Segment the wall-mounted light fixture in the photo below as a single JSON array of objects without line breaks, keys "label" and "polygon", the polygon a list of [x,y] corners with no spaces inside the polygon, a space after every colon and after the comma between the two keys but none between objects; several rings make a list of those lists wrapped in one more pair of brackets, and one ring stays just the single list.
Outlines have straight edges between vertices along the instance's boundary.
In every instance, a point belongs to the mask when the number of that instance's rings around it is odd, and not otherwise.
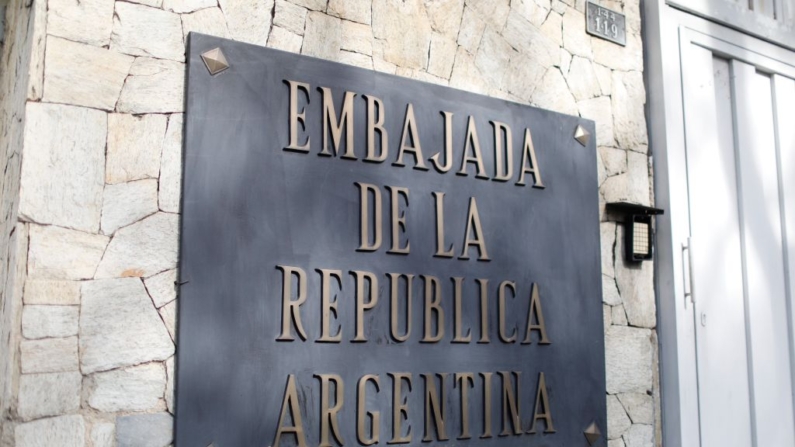
[{"label": "wall-mounted light fixture", "polygon": [[625,254],[627,261],[636,262],[652,259],[654,245],[653,216],[663,214],[664,210],[631,203],[625,202],[613,202],[607,204],[607,210],[612,213],[618,214],[624,216],[625,233]]}]

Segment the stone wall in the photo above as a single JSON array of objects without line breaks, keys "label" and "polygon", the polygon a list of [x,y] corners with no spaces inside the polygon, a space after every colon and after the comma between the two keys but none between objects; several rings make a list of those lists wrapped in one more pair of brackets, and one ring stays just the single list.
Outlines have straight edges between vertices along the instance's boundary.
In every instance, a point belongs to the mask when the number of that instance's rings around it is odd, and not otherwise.
[{"label": "stone wall", "polygon": [[[7,278],[3,301],[3,445],[113,446],[168,445],[172,436],[177,261],[185,44],[187,33],[197,31],[455,87],[596,120],[601,197],[605,201],[629,200],[649,205],[651,184],[647,154],[639,0],[600,2],[628,16],[626,48],[588,36],[584,30],[584,0],[80,0],[12,0],[3,59],[3,147],[6,165],[3,192],[2,256],[6,259],[0,274]],[[622,259],[622,228],[603,217],[601,232],[610,447],[645,447],[659,444],[659,396],[656,360],[655,305],[651,262],[629,267]]]}]

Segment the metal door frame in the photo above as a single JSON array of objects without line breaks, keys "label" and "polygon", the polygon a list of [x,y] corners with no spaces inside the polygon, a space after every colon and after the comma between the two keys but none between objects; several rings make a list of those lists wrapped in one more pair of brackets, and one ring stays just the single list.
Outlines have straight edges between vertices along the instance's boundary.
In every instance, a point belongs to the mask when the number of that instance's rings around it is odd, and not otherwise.
[{"label": "metal door frame", "polygon": [[665,0],[646,0],[643,5],[644,73],[647,89],[647,114],[650,146],[653,162],[656,206],[667,211],[657,219],[657,249],[655,255],[655,285],[657,301],[662,406],[663,444],[667,447],[688,447],[700,445],[698,394],[693,306],[686,303],[685,279],[689,277],[683,246],[690,235],[689,222],[687,172],[685,149],[684,109],[681,74],[680,45],[690,43],[707,48],[718,54],[743,61],[761,68],[795,78],[795,59],[790,51],[668,6]]}]

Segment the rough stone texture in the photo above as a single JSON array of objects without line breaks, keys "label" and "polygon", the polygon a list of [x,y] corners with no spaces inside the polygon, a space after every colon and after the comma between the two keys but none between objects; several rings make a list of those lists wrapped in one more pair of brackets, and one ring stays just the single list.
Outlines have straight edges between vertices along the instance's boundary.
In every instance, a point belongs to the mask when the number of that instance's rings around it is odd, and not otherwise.
[{"label": "rough stone texture", "polygon": [[173,269],[161,273],[146,279],[144,282],[147,290],[157,308],[159,308],[175,300],[177,292],[176,282],[177,278],[177,269]]},{"label": "rough stone texture", "polygon": [[610,69],[600,64],[594,63],[593,66],[595,73],[601,89],[602,95],[609,96],[612,92],[612,73]]},{"label": "rough stone texture", "polygon": [[647,139],[644,106],[646,95],[641,72],[614,72],[612,80],[612,104],[614,116],[614,132],[616,140],[621,147],[629,149],[637,149],[641,145],[647,144]]},{"label": "rough stone texture", "polygon": [[184,108],[183,99],[184,93],[185,64],[176,62],[142,57],[137,58],[130,69],[130,75],[126,81],[117,105],[117,111],[124,113],[140,114],[149,113],[163,113],[182,112]]},{"label": "rough stone texture", "polygon": [[371,56],[373,51],[373,35],[372,30],[369,26],[345,20],[343,19],[341,31],[342,35],[341,42],[341,49],[366,55]]},{"label": "rough stone texture", "polygon": [[511,46],[518,51],[522,51],[538,63],[547,68],[557,64],[560,57],[560,48],[553,42],[523,18],[517,14],[510,14],[503,32],[503,37],[508,41]]},{"label": "rough stone texture", "polygon": [[268,40],[268,32],[271,26],[271,12],[274,5],[274,0],[217,0],[225,17],[231,38],[241,41],[264,46]]},{"label": "rough stone texture", "polygon": [[[594,120],[596,124],[596,131],[597,145],[610,145],[614,144],[612,112],[611,101],[609,97],[604,96],[581,101],[577,104],[580,114],[584,118]],[[572,75],[570,72],[569,79],[569,85],[572,84]]]},{"label": "rough stone texture", "polygon": [[652,359],[651,330],[618,326],[611,326],[606,333],[606,357],[607,391],[611,394],[626,392],[645,392],[652,389],[652,372],[651,367]]},{"label": "rough stone texture", "polygon": [[116,427],[116,438],[118,447],[161,447],[167,445],[172,442],[173,436],[173,417],[167,413],[156,413],[154,414],[148,414],[121,416],[117,418]]},{"label": "rough stone texture", "polygon": [[653,398],[646,394],[632,393],[618,395],[619,400],[626,410],[633,423],[638,424],[645,424],[652,425],[654,422],[654,405]]},{"label": "rough stone texture", "polygon": [[646,155],[630,151],[627,151],[627,172],[622,174],[609,177],[602,186],[601,192],[606,202],[618,202],[625,201],[645,205],[650,205],[648,164]]},{"label": "rough stone texture", "polygon": [[67,338],[54,338],[39,340],[23,340],[20,346],[21,352],[21,370],[23,374],[36,373],[44,373],[74,371],[79,369],[77,336]]},{"label": "rough stone texture", "polygon": [[615,395],[607,395],[607,407],[608,425],[607,430],[609,439],[613,439],[620,438],[630,427],[632,423],[620,401]]},{"label": "rough stone texture", "polygon": [[114,184],[149,178],[157,178],[159,173],[163,141],[167,124],[167,118],[162,115],[149,115],[139,116],[124,114],[109,114],[108,120],[107,160],[105,171],[105,183]]},{"label": "rough stone texture", "polygon": [[599,153],[602,158],[608,176],[612,176],[624,173],[628,170],[627,161],[627,152],[622,150],[608,147],[599,147]]},{"label": "rough stone texture", "polygon": [[555,68],[550,68],[544,76],[540,86],[535,89],[533,96],[533,102],[540,107],[571,115],[578,115],[578,110],[577,105],[572,94],[570,93],[565,80],[559,70]]},{"label": "rough stone texture", "polygon": [[616,237],[616,224],[613,222],[602,222],[600,225],[601,253],[601,266],[602,274],[611,277],[615,277],[614,264],[614,248]]},{"label": "rough stone texture", "polygon": [[316,11],[321,11],[321,12],[325,11],[329,0],[289,0],[290,2],[308,9]]},{"label": "rough stone texture", "polygon": [[374,0],[372,8],[374,37],[384,40],[383,56],[385,60],[402,67],[420,69],[427,67],[428,57],[431,35],[431,27],[420,0]]},{"label": "rough stone texture", "polygon": [[183,118],[183,114],[174,114],[169,118],[168,127],[163,144],[162,157],[160,163],[160,174],[159,193],[158,200],[160,209],[167,212],[179,213],[180,208],[182,162],[182,140]]},{"label": "rough stone texture", "polygon": [[102,422],[104,423],[95,423],[91,430],[91,439],[94,447],[114,447],[115,428],[115,424]]},{"label": "rough stone texture", "polygon": [[118,231],[110,243],[96,273],[96,278],[131,277],[146,277],[175,267],[177,259],[179,215],[163,213],[158,213]]},{"label": "rough stone texture", "polygon": [[177,13],[188,13],[196,11],[200,9],[214,7],[218,5],[218,0],[163,0],[162,8],[165,10]]},{"label": "rough stone texture", "polygon": [[88,404],[94,409],[105,412],[134,411],[148,411],[164,409],[163,396],[166,384],[166,372],[162,363],[152,363],[127,369],[94,374],[86,381],[89,395]]},{"label": "rough stone texture", "polygon": [[177,301],[175,300],[165,305],[159,309],[159,313],[170,335],[172,340],[176,341],[177,308]]},{"label": "rough stone texture", "polygon": [[168,411],[173,414],[174,412],[174,397],[175,399],[174,390],[175,376],[176,372],[175,367],[175,358],[171,357],[165,362],[166,368],[167,379],[165,393],[165,398]]},{"label": "rough stone texture", "polygon": [[453,69],[450,79],[450,86],[456,88],[476,93],[486,93],[487,89],[485,80],[475,65],[474,60],[471,55],[467,53],[463,47],[459,47],[457,52]]},{"label": "rough stone texture", "polygon": [[369,25],[371,22],[372,14],[371,3],[366,1],[356,0],[329,0],[327,14],[344,19]]},{"label": "rough stone texture", "polygon": [[615,306],[621,304],[622,301],[615,279],[611,277],[606,275],[602,275],[603,302],[608,305]]},{"label": "rough stone texture", "polygon": [[189,32],[195,32],[225,38],[229,38],[229,33],[224,15],[220,9],[216,8],[210,8],[202,9],[192,13],[181,15],[184,41],[187,42]]},{"label": "rough stone texture", "polygon": [[49,37],[47,40],[43,101],[76,105],[108,110],[113,109],[126,76],[133,61],[131,57],[108,50],[55,37]]},{"label": "rough stone texture", "polygon": [[298,35],[303,35],[306,21],[307,9],[296,5],[285,0],[276,0],[275,5],[275,13],[273,19],[273,25],[278,26]]},{"label": "rough stone texture", "polygon": [[158,181],[154,179],[143,180],[106,186],[104,192],[101,228],[103,234],[111,235],[119,228],[126,226],[147,216],[154,213],[158,210]]},{"label": "rough stone texture", "polygon": [[76,305],[80,303],[80,283],[75,281],[61,281],[39,280],[28,279],[25,284],[24,295],[24,304]]},{"label": "rough stone texture", "polygon": [[28,305],[24,307],[22,315],[22,333],[25,338],[30,339],[38,339],[50,337],[69,337],[77,334],[79,309],[77,306],[50,306]]},{"label": "rough stone texture", "polygon": [[432,29],[437,32],[447,37],[455,39],[458,35],[464,8],[464,0],[425,0],[424,5],[429,18]]},{"label": "rough stone texture", "polygon": [[14,442],[16,447],[48,447],[52,446],[65,447],[84,447],[85,443],[85,424],[82,416],[78,415],[71,415],[45,419],[32,422],[21,424],[17,426],[14,434]]},{"label": "rough stone texture", "polygon": [[589,59],[593,59],[593,55],[591,47],[591,37],[586,33],[585,18],[583,13],[571,8],[566,8],[565,14],[563,14],[563,34],[564,48],[572,54],[580,56]]},{"label": "rough stone texture", "polygon": [[85,374],[157,360],[165,360],[174,353],[174,345],[169,335],[139,279],[128,278],[85,282],[82,292],[83,298],[80,325],[81,369]]},{"label": "rough stone texture", "polygon": [[[606,40],[595,37],[591,38],[594,62],[621,71],[640,71],[643,69],[642,48],[641,38],[637,35],[629,33],[627,35],[627,44],[625,47],[618,45]],[[584,26],[581,27],[584,31]]]},{"label": "rough stone texture", "polygon": [[619,438],[617,439],[608,441],[608,447],[626,447],[625,442],[624,444],[623,438]]},{"label": "rough stone texture", "polygon": [[455,59],[456,50],[457,46],[454,40],[438,34],[433,34],[431,41],[430,52],[428,69],[428,73],[446,79],[450,77]]},{"label": "rough stone texture", "polygon": [[30,225],[30,246],[28,258],[28,272],[29,278],[38,279],[59,279],[78,280],[92,278],[98,266],[108,242],[108,238],[101,235],[94,235],[52,226],[43,227],[36,225]]},{"label": "rough stone texture", "polygon": [[461,28],[457,40],[458,45],[469,52],[471,54],[477,50],[486,25],[477,12],[471,8],[464,6],[461,24]]},{"label": "rough stone texture", "polygon": [[601,95],[601,88],[590,60],[577,56],[573,56],[567,75],[567,82],[572,93],[577,101],[582,101]]},{"label": "rough stone texture", "polygon": [[516,53],[511,58],[511,62],[510,73],[508,81],[508,91],[512,94],[520,98],[521,101],[530,102],[533,94],[540,83],[547,70],[544,66],[537,62],[532,58],[520,53]]},{"label": "rough stone texture", "polygon": [[471,8],[481,16],[486,22],[489,25],[495,29],[499,30],[504,27],[510,10],[510,0],[466,0],[466,5]]},{"label": "rough stone texture", "polygon": [[279,27],[274,26],[267,42],[268,47],[290,52],[295,53],[300,53],[303,40],[302,36],[296,34]]},{"label": "rough stone texture", "polygon": [[109,44],[113,20],[114,0],[83,0],[79,1],[69,0],[47,0],[47,34],[60,37],[74,41],[82,42],[99,47],[107,46]]},{"label": "rough stone texture", "polygon": [[78,372],[65,372],[63,373],[37,374],[25,374],[20,377],[20,384],[18,406],[18,413],[23,420],[30,420],[50,416],[54,416],[77,410],[80,406],[82,375]]},{"label": "rough stone texture", "polygon": [[158,9],[119,1],[115,5],[115,13],[111,38],[111,50],[136,56],[143,56],[181,61],[185,61],[185,50],[182,31],[182,24],[179,15]]},{"label": "rough stone texture", "polygon": [[358,53],[346,51],[340,51],[338,58],[338,62],[345,64],[354,66],[366,69],[371,70],[373,69],[372,58],[366,55]]},{"label": "rough stone texture", "polygon": [[654,447],[654,427],[650,425],[634,424],[624,436],[624,440],[627,447]]},{"label": "rough stone texture", "polygon": [[307,21],[301,53],[307,55],[321,58],[329,60],[337,60],[341,47],[341,21],[336,18],[328,16],[322,13],[311,11],[307,15],[306,21]]},{"label": "rough stone texture", "polygon": [[562,16],[558,13],[552,12],[547,17],[540,29],[543,34],[559,46],[563,46],[562,22],[563,20]]},{"label": "rough stone texture", "polygon": [[612,313],[611,318],[614,325],[624,326],[628,326],[628,321],[626,316],[626,312],[623,305],[619,304],[612,308]]},{"label": "rough stone texture", "polygon": [[490,85],[499,90],[507,90],[507,83],[510,73],[510,61],[511,57],[515,52],[509,44],[497,33],[487,28],[484,34],[478,51],[475,58],[475,65],[488,81]]},{"label": "rough stone texture", "polygon": [[619,230],[616,247],[616,259],[623,263],[622,268],[616,269],[616,279],[630,325],[639,327],[652,328],[656,327],[656,310],[654,301],[648,300],[648,296],[653,296],[653,263],[649,261],[636,264],[631,264],[624,261],[624,226],[622,225]]},{"label": "rough stone texture", "polygon": [[[33,222],[63,226],[89,232],[97,231],[100,217],[105,147],[104,137],[107,127],[106,113],[99,111],[77,107],[37,103],[31,103],[27,109],[28,124],[25,136],[25,156],[22,164],[19,213],[21,218]],[[51,129],[42,133],[41,129]]]}]

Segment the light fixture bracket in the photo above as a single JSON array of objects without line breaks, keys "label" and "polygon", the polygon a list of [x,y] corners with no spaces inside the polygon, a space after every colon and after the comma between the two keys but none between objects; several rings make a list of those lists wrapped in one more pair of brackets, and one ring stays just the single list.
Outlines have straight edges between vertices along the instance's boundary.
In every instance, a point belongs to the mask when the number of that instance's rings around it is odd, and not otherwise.
[{"label": "light fixture bracket", "polygon": [[653,222],[653,216],[663,214],[664,210],[633,203],[625,202],[612,202],[606,204],[607,212],[620,215],[624,217],[624,233],[625,239],[624,244],[626,260],[630,262],[641,262],[645,260],[649,260],[653,258],[654,239]]}]

